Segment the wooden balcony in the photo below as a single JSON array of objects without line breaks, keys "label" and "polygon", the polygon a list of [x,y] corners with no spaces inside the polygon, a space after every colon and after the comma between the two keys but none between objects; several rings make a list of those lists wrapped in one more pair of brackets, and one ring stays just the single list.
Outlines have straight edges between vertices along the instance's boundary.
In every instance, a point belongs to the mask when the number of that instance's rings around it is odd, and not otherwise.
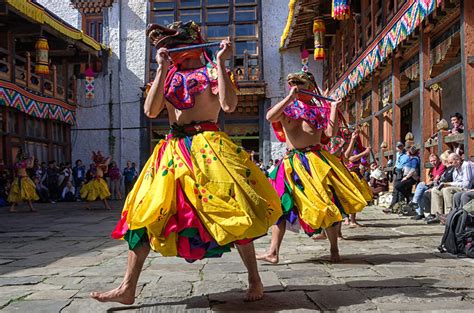
[{"label": "wooden balcony", "polygon": [[38,75],[34,73],[35,64],[32,60],[30,53],[26,51],[25,56],[16,55],[11,58],[6,49],[0,47],[0,79],[11,82],[25,89],[40,95],[60,100],[70,104],[76,104],[76,78],[72,76],[66,80],[63,72],[58,71],[56,65],[51,65],[49,75]]}]

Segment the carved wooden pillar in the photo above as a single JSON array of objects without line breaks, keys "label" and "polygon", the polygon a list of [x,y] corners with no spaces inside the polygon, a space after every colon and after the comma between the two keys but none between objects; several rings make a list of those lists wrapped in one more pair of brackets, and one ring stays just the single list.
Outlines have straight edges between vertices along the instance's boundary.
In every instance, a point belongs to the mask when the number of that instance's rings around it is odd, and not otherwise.
[{"label": "carved wooden pillar", "polygon": [[31,60],[30,53],[28,52],[25,53],[26,62],[25,64],[26,68],[25,75],[26,75],[25,79],[26,87],[29,87],[31,80],[30,75],[31,77]]},{"label": "carved wooden pillar", "polygon": [[474,64],[468,62],[473,62],[474,54],[474,7],[471,0],[461,0],[461,21],[460,25],[461,43],[461,68],[462,90],[462,101],[464,121],[465,129],[464,133],[465,155],[465,159],[474,156],[474,140],[472,137],[472,133],[474,129]]},{"label": "carved wooden pillar", "polygon": [[421,147],[420,151],[421,169],[422,174],[424,171],[424,166],[425,162],[428,162],[429,153],[425,153],[423,146],[426,140],[430,137],[432,126],[429,121],[432,109],[431,108],[430,90],[425,87],[425,81],[430,79],[430,26],[425,29],[421,28],[419,42],[419,73],[420,71],[419,80],[420,91],[419,98],[419,108],[420,134]]},{"label": "carved wooden pillar", "polygon": [[372,123],[372,128],[371,145],[373,150],[376,155],[379,150],[380,140],[380,121],[379,117],[374,115],[379,109],[379,88],[380,77],[377,71],[373,76],[372,81],[371,101]]},{"label": "carved wooden pillar", "polygon": [[392,139],[393,137],[392,144],[391,148],[394,152],[396,149],[395,145],[397,141],[401,141],[400,134],[400,122],[401,116],[400,111],[400,107],[396,104],[400,97],[400,60],[399,56],[396,52],[392,58],[392,107],[393,111],[392,112]]}]

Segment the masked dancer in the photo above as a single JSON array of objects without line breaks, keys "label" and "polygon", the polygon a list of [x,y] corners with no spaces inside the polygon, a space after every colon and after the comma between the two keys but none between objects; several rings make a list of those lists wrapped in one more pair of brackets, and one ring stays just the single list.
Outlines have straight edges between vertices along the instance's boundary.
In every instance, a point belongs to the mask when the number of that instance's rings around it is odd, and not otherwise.
[{"label": "masked dancer", "polygon": [[362,194],[358,191],[351,175],[338,158],[323,150],[322,141],[325,143],[338,132],[338,115],[337,102],[329,103],[323,100],[319,101],[315,97],[302,92],[307,91],[315,93],[319,92],[312,73],[300,72],[288,75],[287,79],[290,89],[288,96],[269,110],[266,117],[272,124],[278,139],[286,144],[288,148],[286,155],[271,174],[270,178],[282,201],[283,215],[277,224],[272,227],[272,239],[270,247],[266,253],[259,255],[258,259],[273,263],[278,263],[280,246],[285,232],[286,223],[294,224],[298,221],[305,233],[309,236],[319,233],[324,228],[330,242],[330,260],[336,262],[340,260],[337,242],[338,224],[342,219],[341,212],[350,213],[360,211],[366,204]]},{"label": "masked dancer", "polygon": [[124,279],[118,288],[104,293],[92,293],[92,297],[100,301],[114,301],[128,304],[133,303],[138,279],[144,262],[151,249],[165,256],[178,256],[190,262],[210,257],[220,257],[235,244],[248,271],[249,286],[245,299],[249,301],[260,300],[263,296],[263,288],[257,268],[253,239],[265,235],[269,227],[276,222],[281,215],[281,206],[278,196],[262,172],[257,168],[243,149],[234,144],[224,132],[220,131],[217,123],[220,110],[231,113],[236,108],[238,100],[231,77],[225,67],[225,62],[233,54],[230,40],[222,40],[215,62],[211,62],[207,54],[202,48],[173,53],[167,49],[185,47],[203,43],[198,25],[193,22],[177,22],[165,27],[154,25],[148,28],[148,35],[158,50],[156,57],[158,66],[155,78],[147,95],[144,107],[145,115],[154,119],[163,109],[167,109],[171,130],[166,138],[158,143],[126,200],[121,219],[113,233],[112,237],[125,239],[129,244],[128,264]]}]

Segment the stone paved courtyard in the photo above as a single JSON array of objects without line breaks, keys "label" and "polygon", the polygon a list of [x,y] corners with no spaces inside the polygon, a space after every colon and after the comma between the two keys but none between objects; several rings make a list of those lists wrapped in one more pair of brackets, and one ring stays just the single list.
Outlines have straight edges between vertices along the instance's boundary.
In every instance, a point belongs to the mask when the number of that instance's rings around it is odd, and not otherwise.
[{"label": "stone paved courtyard", "polygon": [[[41,212],[33,214],[26,213],[8,214],[5,207],[0,214],[0,306],[2,312],[177,312],[188,310],[200,312],[215,311],[335,311],[457,311],[472,312],[474,308],[474,263],[472,259],[457,259],[436,251],[443,229],[440,225],[427,225],[394,215],[385,215],[377,208],[369,206],[359,218],[366,227],[355,229],[343,228],[346,239],[340,242],[342,262],[334,265],[328,262],[329,253],[327,241],[316,242],[300,234],[288,233],[282,247],[282,261],[280,265],[260,265],[261,275],[267,292],[264,300],[252,303],[243,302],[246,274],[236,251],[221,258],[188,264],[183,260],[175,258],[164,258],[152,253],[146,263],[139,284],[135,306],[97,303],[87,297],[91,290],[106,290],[120,283],[126,261],[127,247],[125,243],[111,239],[109,234],[119,216],[119,209],[110,212],[102,210],[85,211],[82,203],[37,205]],[[263,251],[271,238],[267,236],[255,242],[257,251]],[[113,207],[119,208],[121,203],[112,203]]]}]

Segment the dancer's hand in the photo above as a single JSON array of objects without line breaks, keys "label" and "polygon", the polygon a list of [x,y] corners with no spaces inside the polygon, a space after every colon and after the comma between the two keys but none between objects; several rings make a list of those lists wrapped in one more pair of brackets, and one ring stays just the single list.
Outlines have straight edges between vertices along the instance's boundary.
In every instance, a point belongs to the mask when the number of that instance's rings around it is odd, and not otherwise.
[{"label": "dancer's hand", "polygon": [[216,56],[218,61],[224,61],[228,59],[232,56],[232,45],[228,36],[226,39],[222,40],[220,45],[220,49],[217,54],[217,56]]},{"label": "dancer's hand", "polygon": [[331,106],[336,107],[336,108],[340,106],[339,105],[342,103],[342,99],[336,99],[335,101],[331,102]]},{"label": "dancer's hand", "polygon": [[156,54],[156,61],[160,67],[161,66],[167,68],[170,66],[171,62],[171,58],[170,56],[167,48],[162,47],[162,48],[159,49]]},{"label": "dancer's hand", "polygon": [[292,86],[290,90],[289,95],[290,97],[295,98],[298,93],[298,87],[296,86]]}]

